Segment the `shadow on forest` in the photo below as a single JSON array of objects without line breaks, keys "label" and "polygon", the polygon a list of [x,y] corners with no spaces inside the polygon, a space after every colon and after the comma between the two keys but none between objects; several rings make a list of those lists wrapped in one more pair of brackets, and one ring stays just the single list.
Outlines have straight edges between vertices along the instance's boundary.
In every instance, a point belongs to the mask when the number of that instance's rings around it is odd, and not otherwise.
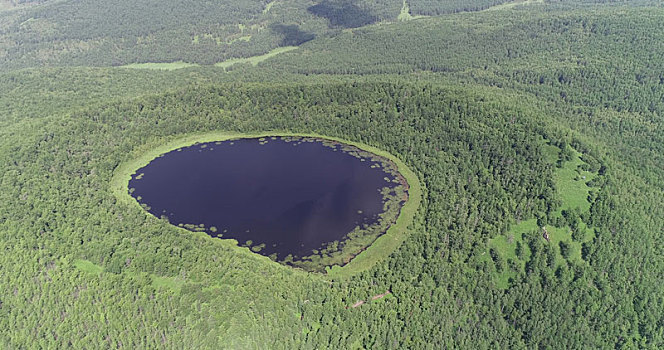
[{"label": "shadow on forest", "polygon": [[280,46],[298,46],[308,41],[313,40],[316,36],[312,33],[300,30],[299,26],[294,24],[292,25],[274,24],[269,27],[275,33],[283,36]]},{"label": "shadow on forest", "polygon": [[367,25],[377,21],[377,17],[373,15],[368,11],[359,7],[355,4],[348,0],[336,1],[331,1],[323,0],[322,2],[308,8],[309,12],[317,16],[326,18],[330,21],[330,25],[334,27],[355,28]]}]

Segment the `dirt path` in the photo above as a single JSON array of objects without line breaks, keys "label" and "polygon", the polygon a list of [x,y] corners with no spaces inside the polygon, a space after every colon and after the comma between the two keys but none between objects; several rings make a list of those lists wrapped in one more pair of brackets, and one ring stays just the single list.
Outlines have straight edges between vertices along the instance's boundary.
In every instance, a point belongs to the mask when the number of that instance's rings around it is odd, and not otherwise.
[{"label": "dirt path", "polygon": [[[392,293],[388,290],[384,293],[375,295],[371,297],[371,301],[375,300],[380,299]],[[362,300],[360,300],[351,306],[351,308],[355,308],[360,306],[366,303],[366,301]]]}]

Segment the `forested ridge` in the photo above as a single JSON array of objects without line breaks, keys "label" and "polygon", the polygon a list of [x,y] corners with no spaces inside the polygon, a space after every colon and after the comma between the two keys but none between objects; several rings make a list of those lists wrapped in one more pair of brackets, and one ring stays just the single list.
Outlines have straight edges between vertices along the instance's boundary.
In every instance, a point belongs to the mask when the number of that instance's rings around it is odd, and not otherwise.
[{"label": "forested ridge", "polygon": [[[129,1],[106,3],[93,0],[76,1],[44,1],[42,6],[21,6],[12,3],[7,5],[15,10],[0,12],[0,67],[13,69],[37,66],[115,66],[137,63],[185,61],[191,63],[212,64],[231,58],[256,56],[281,46],[299,45],[316,37],[334,35],[344,28],[355,28],[374,23],[395,21],[403,8],[403,1],[329,0],[314,2],[299,0],[202,2],[198,1]],[[504,1],[475,0],[471,2],[445,1],[439,3],[415,1],[412,13],[425,15],[431,12],[453,12],[469,10],[479,10]]]},{"label": "forested ridge", "polygon": [[[473,348],[664,348],[664,256],[661,241],[664,232],[663,83],[661,53],[664,42],[664,10],[648,0],[629,4],[597,1],[549,1],[475,13],[499,2],[474,1],[469,3],[408,1],[411,15],[433,15],[400,23],[395,20],[404,2],[292,2],[204,3],[160,2],[154,9],[191,8],[185,16],[172,11],[123,29],[104,23],[88,31],[84,16],[64,27],[48,25],[87,12],[97,16],[96,2],[43,2],[0,11],[0,268],[0,348],[276,348],[384,349]],[[183,136],[215,131],[253,133],[273,130],[320,134],[364,143],[394,154],[416,173],[425,192],[403,246],[369,270],[349,278],[333,279],[279,264],[222,240],[179,229],[112,195],[109,184],[118,167],[150,149]],[[282,44],[272,31],[264,46],[239,47],[257,39],[259,30],[221,50],[213,37],[213,49],[197,51],[184,44],[180,53],[161,55],[179,44],[178,35],[193,43],[197,11],[207,12],[198,24],[223,31],[273,20],[316,37],[257,65],[237,64],[227,70],[205,65],[169,71],[117,69],[118,64],[179,60],[208,64],[226,57],[245,57]],[[134,43],[117,51],[104,46],[69,56],[55,43],[130,40],[155,35],[147,55]],[[150,1],[138,1],[117,12],[150,6]],[[19,29],[22,21],[35,17],[25,25],[38,25],[38,31]],[[129,23],[146,17],[132,10]],[[36,39],[35,33],[48,30],[53,36]],[[42,61],[36,52],[57,54]]]}]

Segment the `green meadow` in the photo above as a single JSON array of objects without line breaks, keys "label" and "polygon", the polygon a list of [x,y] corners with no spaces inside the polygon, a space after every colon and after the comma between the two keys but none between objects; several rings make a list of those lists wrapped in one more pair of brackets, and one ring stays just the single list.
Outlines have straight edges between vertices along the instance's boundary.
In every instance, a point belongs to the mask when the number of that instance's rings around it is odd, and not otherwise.
[{"label": "green meadow", "polygon": [[198,64],[189,63],[180,61],[176,62],[164,63],[137,63],[125,65],[119,68],[140,69],[165,70],[173,70],[194,67],[198,66]]},{"label": "green meadow", "polygon": [[[488,249],[482,256],[483,260],[494,263],[496,269],[494,281],[497,287],[504,289],[510,287],[510,280],[516,279],[518,275],[525,272],[526,264],[530,259],[531,251],[528,240],[537,239],[545,241],[543,234],[545,229],[549,236],[547,244],[551,246],[556,255],[556,267],[567,261],[574,264],[584,263],[582,256],[582,245],[594,239],[594,230],[589,228],[584,221],[577,217],[575,230],[580,232],[581,239],[572,239],[572,229],[566,224],[559,226],[550,225],[538,226],[538,220],[533,218],[514,224],[508,232],[499,235],[489,240]],[[592,188],[586,184],[599,174],[583,169],[585,163],[581,158],[582,154],[575,150],[571,149],[571,160],[562,162],[562,166],[554,170],[554,180],[557,193],[562,203],[559,208],[552,213],[553,217],[559,218],[563,217],[563,211],[571,211],[577,208],[578,212],[585,213],[590,209],[589,195]],[[554,164],[559,158],[560,148],[546,143],[543,147],[544,154],[547,160]]]},{"label": "green meadow", "polygon": [[286,46],[274,49],[265,54],[261,55],[254,56],[246,58],[237,58],[231,59],[216,63],[215,66],[225,69],[225,70],[236,64],[251,64],[253,67],[264,61],[277,55],[294,50],[298,48],[297,46]]}]

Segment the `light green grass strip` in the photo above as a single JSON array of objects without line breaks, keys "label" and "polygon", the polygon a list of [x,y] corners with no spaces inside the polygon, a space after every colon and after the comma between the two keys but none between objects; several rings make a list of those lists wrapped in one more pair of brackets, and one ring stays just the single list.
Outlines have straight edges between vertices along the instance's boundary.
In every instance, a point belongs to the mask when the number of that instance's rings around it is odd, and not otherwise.
[{"label": "light green grass strip", "polygon": [[406,0],[404,0],[402,6],[400,13],[397,18],[400,21],[407,21],[412,19],[412,15],[411,17],[409,6]]},{"label": "light green grass strip", "polygon": [[179,294],[182,286],[184,285],[184,280],[174,277],[166,277],[154,275],[150,275],[152,276],[152,286],[157,289],[166,289],[170,290],[176,294]]},{"label": "light green grass strip", "polygon": [[80,270],[87,273],[92,274],[98,274],[103,272],[104,271],[103,267],[97,265],[87,260],[77,259],[78,260],[74,260],[73,265]]},{"label": "light green grass strip", "polygon": [[[154,217],[142,208],[138,202],[128,193],[128,186],[132,176],[139,169],[147,165],[154,159],[164,154],[179,148],[186,147],[199,143],[222,141],[233,139],[271,137],[306,137],[330,140],[353,146],[390,160],[397,165],[398,170],[408,183],[409,187],[408,193],[409,197],[403,207],[395,223],[372,244],[343,267],[335,266],[328,270],[327,276],[332,279],[346,278],[371,268],[379,261],[387,257],[404,242],[408,234],[408,227],[412,222],[421,202],[422,189],[417,175],[412,171],[399,159],[390,153],[365,144],[317,134],[299,133],[272,131],[271,132],[242,134],[244,133],[214,132],[192,134],[165,142],[158,140],[144,145],[135,151],[136,158],[118,166],[110,183],[110,190],[120,202],[136,206],[148,216]],[[221,242],[270,263],[275,263],[268,258],[252,252],[247,248],[239,247],[237,241],[232,239],[219,239],[213,238],[202,232],[192,232],[182,228],[178,228],[185,232]]]},{"label": "light green grass strip", "polygon": [[555,181],[558,188],[558,192],[563,202],[560,210],[567,209],[572,209],[579,207],[583,213],[588,211],[591,203],[587,200],[590,189],[585,183],[595,178],[597,174],[591,172],[578,170],[579,166],[585,163],[580,158],[580,153],[575,150],[572,160],[564,163],[562,168],[556,170],[554,174]]},{"label": "light green grass strip", "polygon": [[279,54],[294,50],[298,48],[297,46],[285,46],[276,48],[265,54],[246,58],[237,58],[231,59],[216,63],[215,66],[226,69],[236,64],[245,63],[251,64],[255,66],[259,63]]},{"label": "light green grass strip", "polygon": [[386,233],[378,237],[375,242],[368,247],[343,267],[335,266],[328,270],[328,276],[332,279],[346,278],[367,270],[374,266],[378,262],[389,256],[393,252],[403,243],[408,236],[409,231],[408,226],[412,223],[416,213],[420,205],[422,194],[422,188],[417,175],[403,163],[400,159],[389,153],[366,145],[350,142],[347,143],[364,150],[389,159],[397,165],[398,170],[406,180],[409,186],[408,193],[408,199],[402,208],[395,224],[389,227]]},{"label": "light green grass strip", "polygon": [[502,10],[511,9],[517,6],[522,5],[543,4],[545,0],[514,0],[516,1],[512,1],[490,7],[482,11],[491,11]]},{"label": "light green grass strip", "polygon": [[141,69],[164,70],[173,70],[192,67],[197,67],[197,64],[183,62],[178,60],[177,62],[165,63],[137,63],[121,66],[118,68]]},{"label": "light green grass strip", "polygon": [[265,7],[262,12],[262,14],[267,14],[277,2],[278,1],[270,1]]},{"label": "light green grass strip", "polygon": [[404,0],[402,6],[400,13],[397,18],[400,21],[408,21],[421,18],[429,17],[430,16],[420,15],[415,15],[413,16],[410,12],[409,4],[408,4],[406,0]]},{"label": "light green grass strip", "polygon": [[241,41],[248,42],[251,40],[252,36],[253,35],[245,35],[247,36],[242,36],[231,40],[228,42],[226,43],[229,45],[233,44],[233,43]]}]

